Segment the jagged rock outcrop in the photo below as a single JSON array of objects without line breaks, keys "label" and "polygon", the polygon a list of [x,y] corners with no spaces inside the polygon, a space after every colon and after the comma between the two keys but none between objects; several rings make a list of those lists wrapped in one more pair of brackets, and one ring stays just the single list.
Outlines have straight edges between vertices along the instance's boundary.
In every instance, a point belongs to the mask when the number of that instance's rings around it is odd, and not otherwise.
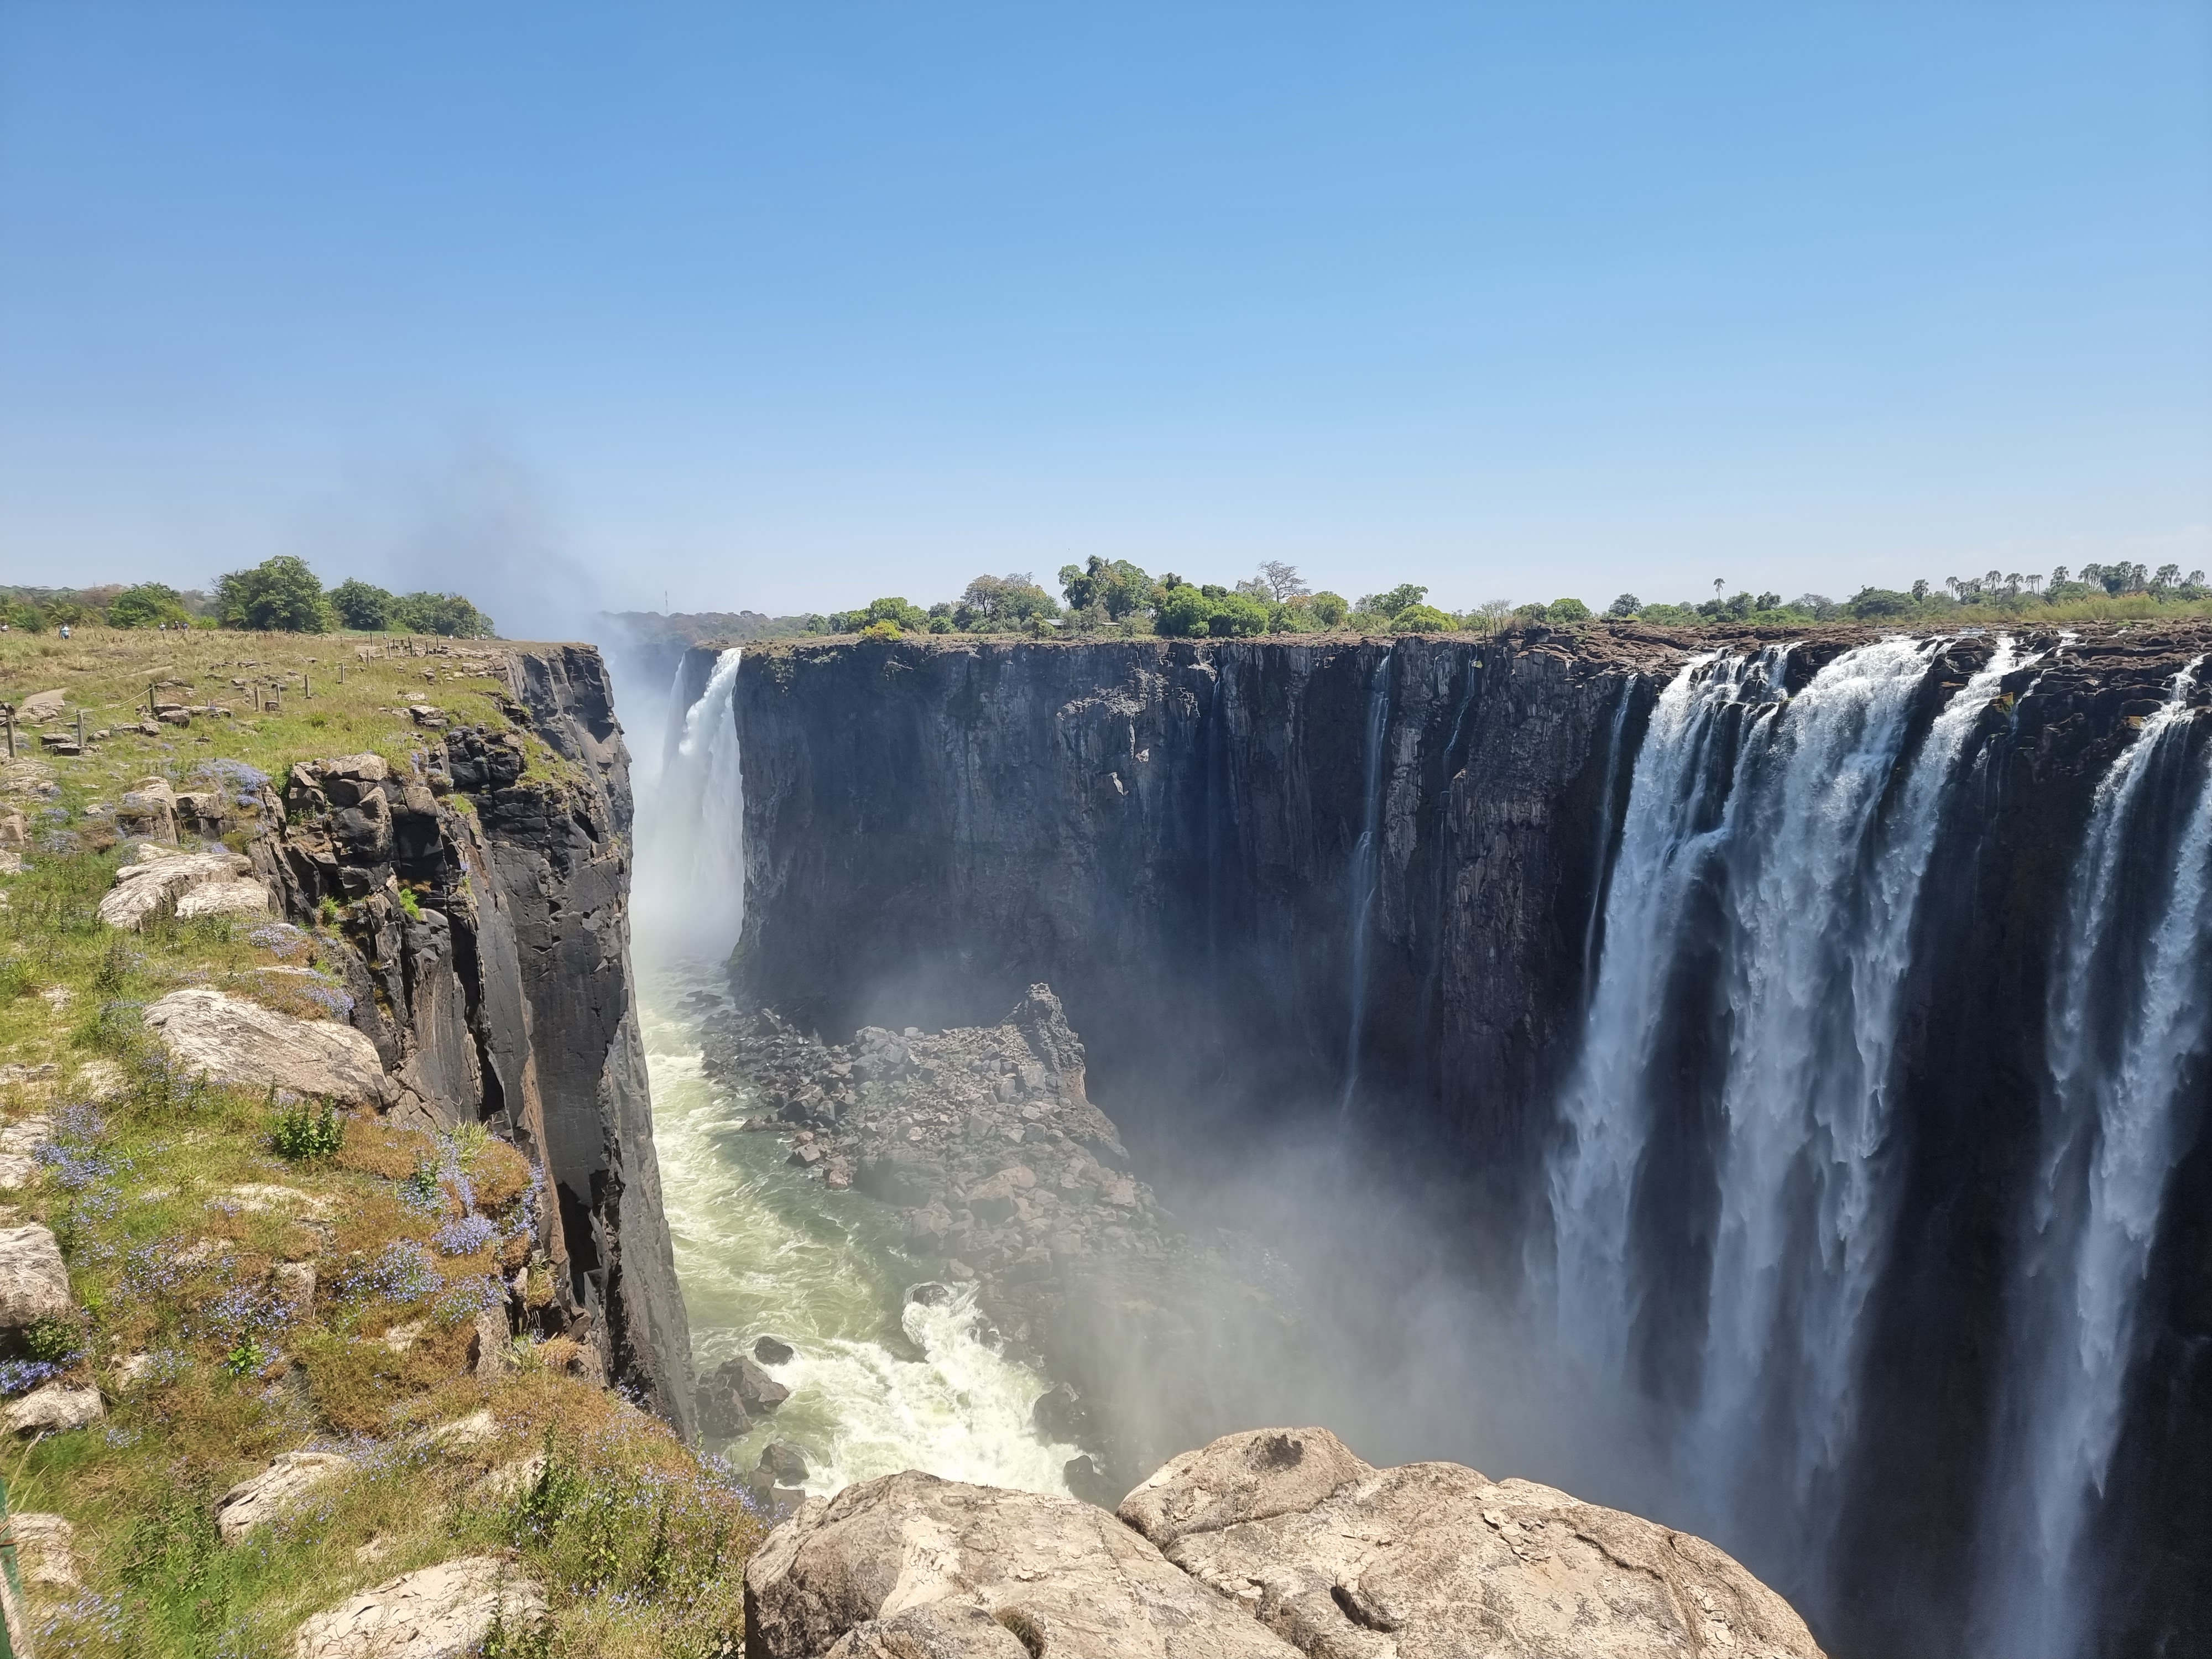
[{"label": "jagged rock outcrop", "polygon": [[1757,1655],[1765,1659],[1817,1659],[1820,1650],[1790,1606],[1709,1541],[1522,1480],[1493,1482],[1460,1464],[1426,1462],[1380,1471],[1360,1460],[1325,1428],[1242,1432],[1171,1461],[1123,1500],[1119,1516],[1159,1547],[1171,1563],[1242,1605],[1300,1652],[1337,1659],[1471,1659],[1485,1654],[1604,1659],[1660,1653]]},{"label": "jagged rock outcrop", "polygon": [[302,921],[331,917],[344,982],[330,1031],[365,1039],[386,1086],[387,1109],[424,1127],[487,1121],[545,1169],[551,1199],[541,1220],[557,1293],[540,1322],[595,1352],[601,1370],[641,1389],[654,1409],[690,1433],[690,1342],[661,1200],[629,953],[627,899],[631,806],[627,760],[603,662],[588,646],[515,649],[498,678],[505,726],[437,719],[416,770],[402,776],[378,753],[295,764],[283,780],[232,808],[236,822],[258,832],[248,848],[253,871],[289,915]]},{"label": "jagged rock outcrop", "polygon": [[[746,1570],[747,1652],[761,1659],[819,1655],[1048,1654],[1075,1659],[1152,1653],[1167,1659],[1262,1659],[1296,1653],[1318,1659],[1603,1659],[1672,1653],[1820,1659],[1820,1650],[1789,1604],[1707,1541],[1522,1480],[1495,1482],[1455,1463],[1371,1468],[1324,1429],[1247,1431],[1176,1458],[1126,1498],[1115,1521],[1071,1500],[961,1485],[909,1473],[850,1487],[832,1500],[812,1499],[772,1534]],[[989,1624],[1018,1639],[1006,1650]]]},{"label": "jagged rock outcrop", "polygon": [[221,1542],[234,1546],[243,1541],[256,1528],[268,1523],[323,1483],[349,1474],[355,1467],[352,1459],[342,1454],[307,1450],[279,1454],[263,1472],[234,1485],[216,1504],[212,1515]]},{"label": "jagged rock outcrop", "polygon": [[[1261,1133],[1332,1117],[1356,1068],[1355,1147],[1389,1164],[1403,1202],[1436,1217],[1440,1246],[1511,1274],[1542,1236],[1543,1158],[1560,1132],[1555,1101],[1577,1048],[1607,875],[1638,752],[1660,689],[1698,651],[1778,647],[1789,692],[1875,629],[1685,634],[1630,624],[1465,639],[1051,642],[772,643],[747,648],[732,702],[744,759],[747,906],[736,967],[739,1006],[774,1004],[798,1030],[954,1026],[994,1018],[1031,982],[1050,982],[1088,1045],[1089,1090],[1110,1106],[1142,1169],[1194,1177],[1238,1163]],[[2039,659],[2006,681],[1974,731],[1972,779],[1946,800],[1905,975],[1883,1179],[1899,1214],[1853,1397],[1862,1440],[1832,1495],[1832,1583],[1850,1587],[1824,1627],[1840,1647],[1878,1652],[1963,1645],[1991,1423],[2001,1415],[2005,1273],[2037,1164],[2048,970],[2095,784],[2212,631],[2185,623],[2022,633]],[[2098,1523],[2116,1647],[2149,1649],[2212,1622],[2201,1555],[2212,1528],[2211,1255],[2212,1113],[2195,1113],[2178,1156],[2144,1288],[2124,1424]],[[1710,1113],[1711,1036],[1689,1024],[1658,1114],[1688,1141]],[[1917,744],[1949,695],[1990,660],[1993,639],[1954,637],[1932,655],[1905,742]],[[1696,1309],[1711,1230],[1640,1250],[1656,1290]],[[1669,1142],[1670,1180],[1710,1183],[1694,1155]],[[1360,842],[1372,824],[1372,898],[1355,899]],[[2197,719],[2188,752],[2198,765],[2212,721]],[[685,672],[703,685],[713,653],[699,653]]]}]

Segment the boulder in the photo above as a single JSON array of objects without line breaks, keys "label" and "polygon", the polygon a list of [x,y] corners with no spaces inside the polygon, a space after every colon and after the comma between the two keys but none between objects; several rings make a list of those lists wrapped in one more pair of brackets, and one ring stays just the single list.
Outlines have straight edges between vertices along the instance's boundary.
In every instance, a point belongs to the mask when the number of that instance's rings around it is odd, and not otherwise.
[{"label": "boulder", "polygon": [[[251,866],[245,857],[222,850],[190,854],[149,842],[139,848],[137,860],[117,869],[112,890],[100,900],[97,913],[102,923],[128,930],[141,930],[148,920],[175,907],[194,889],[213,884],[234,884],[243,880]],[[264,910],[268,906],[265,889],[260,896]]]},{"label": "boulder", "polygon": [[177,841],[176,794],[165,779],[152,776],[141,781],[121,796],[116,814],[117,827],[126,834],[149,836],[166,843]]},{"label": "boulder", "polygon": [[803,1487],[808,1474],[808,1466],[803,1452],[798,1446],[787,1442],[774,1442],[765,1447],[757,1466],[757,1469],[773,1477],[773,1484],[790,1487]]},{"label": "boulder", "polygon": [[71,1306],[68,1273],[53,1232],[45,1226],[34,1224],[0,1230],[0,1330],[20,1330],[42,1318],[65,1316]]},{"label": "boulder", "polygon": [[22,813],[17,811],[0,811],[0,848],[20,850],[31,845],[27,823]]},{"label": "boulder", "polygon": [[695,1391],[702,1431],[709,1437],[720,1439],[735,1438],[750,1431],[751,1421],[738,1393],[731,1367],[725,1365],[701,1378]]},{"label": "boulder", "polygon": [[210,882],[191,888],[176,900],[175,913],[179,919],[227,915],[265,919],[271,909],[271,895],[263,883],[249,878],[240,878],[228,880]]},{"label": "boulder", "polygon": [[[1230,1600],[1176,1570],[1151,1543],[1101,1510],[1070,1498],[962,1485],[911,1471],[848,1487],[832,1499],[811,1498],[758,1547],[744,1570],[747,1659],[806,1659],[834,1650],[850,1656],[902,1655],[902,1635],[868,1628],[930,1614],[904,1653],[930,1655],[926,1641],[982,1627],[966,1610],[978,1610],[1017,1638],[1020,1650],[1059,1659],[1289,1659],[1296,1652]],[[1004,1647],[981,1644],[936,1651],[993,1655]]]},{"label": "boulder", "polygon": [[550,1613],[542,1590],[514,1565],[495,1555],[459,1559],[386,1581],[350,1598],[336,1608],[310,1618],[299,1628],[294,1659],[454,1659],[475,1651],[496,1621],[507,1634],[527,1636],[544,1626]]},{"label": "boulder", "polygon": [[756,1341],[752,1353],[757,1361],[764,1365],[780,1365],[789,1362],[795,1355],[792,1346],[771,1336],[763,1335]]},{"label": "boulder", "polygon": [[720,1367],[718,1374],[729,1373],[738,1396],[750,1414],[756,1414],[775,1410],[790,1398],[790,1389],[774,1379],[750,1358],[740,1356]]},{"label": "boulder", "polygon": [[32,1589],[72,1589],[80,1587],[81,1580],[75,1553],[73,1523],[58,1514],[31,1512],[8,1516],[6,1524],[16,1544],[19,1569],[23,1583]]},{"label": "boulder", "polygon": [[278,1455],[263,1473],[235,1485],[215,1504],[214,1517],[220,1540],[228,1546],[240,1543],[256,1528],[269,1522],[312,1489],[348,1471],[352,1461],[340,1454],[297,1450]]},{"label": "boulder", "polygon": [[270,1085],[301,1096],[321,1096],[351,1104],[383,1105],[394,1092],[372,1043],[356,1030],[332,1022],[300,1020],[203,987],[173,992],[149,1006],[143,1018],[172,1058],[187,1073],[258,1088]]},{"label": "boulder", "polygon": [[18,1434],[37,1431],[63,1432],[86,1427],[105,1417],[104,1403],[97,1388],[75,1387],[51,1381],[23,1396],[9,1402],[0,1414],[7,1431]]},{"label": "boulder", "polygon": [[1739,1654],[1769,1659],[1819,1659],[1820,1650],[1790,1606],[1708,1541],[1523,1480],[1493,1481],[1462,1465],[1431,1462],[1380,1470],[1364,1463],[1325,1429],[1240,1432],[1174,1459],[1125,1498],[1118,1515],[1193,1577],[1243,1605],[1269,1630],[1305,1653],[1441,1659],[1488,1653],[1612,1658],[1657,1654]]},{"label": "boulder", "polygon": [[59,717],[64,708],[65,695],[62,689],[53,689],[36,693],[22,700],[16,707],[15,717],[19,724],[36,726]]}]

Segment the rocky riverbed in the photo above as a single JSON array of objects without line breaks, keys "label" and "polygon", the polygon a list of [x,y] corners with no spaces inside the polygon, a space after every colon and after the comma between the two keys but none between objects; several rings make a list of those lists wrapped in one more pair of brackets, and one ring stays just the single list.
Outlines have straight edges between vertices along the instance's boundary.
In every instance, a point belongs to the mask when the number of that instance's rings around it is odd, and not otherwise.
[{"label": "rocky riverbed", "polygon": [[924,1279],[909,1294],[942,1298],[972,1283],[987,1343],[1058,1381],[1036,1411],[1040,1432],[1084,1449],[1065,1472],[1072,1491],[1109,1504],[1212,1419],[1206,1373],[1220,1359],[1291,1352],[1304,1329],[1297,1289],[1284,1265],[1250,1239],[1218,1230],[1196,1236],[1181,1230],[1135,1171],[1115,1123],[1085,1093],[1084,1049],[1049,987],[1036,984],[998,1025],[930,1031],[864,1027],[848,1043],[825,1043],[768,1010],[709,1020],[703,1040],[708,1070],[759,1108],[744,1127],[786,1139],[790,1163],[895,1206],[902,1245]]}]

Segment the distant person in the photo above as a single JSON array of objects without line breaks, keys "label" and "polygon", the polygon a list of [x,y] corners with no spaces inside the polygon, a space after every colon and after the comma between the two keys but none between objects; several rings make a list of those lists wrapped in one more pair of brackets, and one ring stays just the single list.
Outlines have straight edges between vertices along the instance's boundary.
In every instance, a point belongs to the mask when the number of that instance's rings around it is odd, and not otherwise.
[{"label": "distant person", "polygon": [[68,640],[70,636],[70,629],[69,625],[64,624],[60,627],[59,635],[60,639]]}]

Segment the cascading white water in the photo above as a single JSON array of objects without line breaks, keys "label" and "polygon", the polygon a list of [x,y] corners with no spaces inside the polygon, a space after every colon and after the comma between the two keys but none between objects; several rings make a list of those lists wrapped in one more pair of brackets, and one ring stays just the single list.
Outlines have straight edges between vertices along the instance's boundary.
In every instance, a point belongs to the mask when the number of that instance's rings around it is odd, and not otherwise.
[{"label": "cascading white water", "polygon": [[726,956],[737,941],[743,921],[744,884],[742,859],[743,791],[739,746],[732,704],[743,653],[736,647],[721,652],[702,696],[687,707],[672,693],[669,729],[658,770],[638,779],[636,860],[633,885],[636,945],[649,960]]},{"label": "cascading white water", "polygon": [[1039,1440],[1029,1419],[1044,1382],[982,1342],[971,1288],[936,1306],[908,1303],[903,1293],[916,1274],[896,1250],[890,1211],[858,1192],[831,1193],[819,1180],[788,1167],[781,1139],[734,1130],[746,1109],[705,1073],[696,1009],[726,999],[721,968],[743,922],[742,773],[733,702],[740,653],[724,651],[699,699],[672,708],[659,769],[640,768],[635,946],[641,962],[640,1009],[653,1097],[656,1152],[697,1369],[702,1374],[769,1334],[793,1346],[794,1358],[774,1370],[793,1396],[726,1453],[746,1468],[771,1439],[798,1443],[809,1462],[808,1489],[819,1492],[909,1468],[953,1479],[1059,1492],[1073,1446]]},{"label": "cascading white water", "polygon": [[1350,933],[1349,1026],[1339,1109],[1340,1120],[1350,1116],[1361,1072],[1366,1008],[1370,917],[1380,871],[1379,845],[1385,744],[1387,740],[1392,653],[1385,649],[1371,677],[1365,735],[1365,769],[1362,832],[1355,846],[1350,875]]},{"label": "cascading white water", "polygon": [[[1890,1073],[1913,921],[1942,817],[1942,795],[1979,719],[2021,660],[2008,641],[1938,715],[1907,763],[1911,712],[1939,643],[1892,638],[1838,656],[1793,699],[1778,695],[1785,653],[1693,660],[1662,692],[1638,757],[1604,915],[1603,942],[1580,1058],[1561,1101],[1569,1135],[1551,1169],[1556,1309],[1563,1361],[1583,1380],[1633,1392],[1644,1284],[1632,1246],[1639,1212],[1682,1211],[1692,1194],[1648,1188],[1662,1040],[1684,994],[1724,1021],[1711,1160],[1718,1202],[1705,1300],[1705,1334],[1686,1410],[1664,1412],[1662,1430],[1711,1523],[1733,1534],[1758,1528],[1767,1556],[1814,1583],[1823,1539],[1815,1487],[1844,1458],[1865,1304],[1883,1259],[1891,1220],[1875,1163],[1890,1129]],[[1701,894],[1717,937],[1694,925]]]},{"label": "cascading white water", "polygon": [[1580,1376],[1602,1388],[1625,1382],[1628,1334],[1635,1308],[1626,1264],[1635,1175],[1651,1127],[1645,1082],[1687,898],[1720,842],[1726,784],[1723,718],[1767,695],[1780,656],[1722,659],[1710,653],[1687,663],[1658,697],[1637,760],[1606,907],[1604,943],[1577,1065],[1560,1102],[1569,1139],[1549,1173],[1554,1255],[1548,1275],[1537,1265],[1536,1279],[1552,1280],[1561,1353]]},{"label": "cascading white water", "polygon": [[2168,697],[2100,782],[2069,889],[2067,920],[2050,987],[2046,1032],[2051,1097],[2012,1340],[2022,1404],[1998,1456],[1984,1545],[1977,1644],[1991,1656],[2033,1650],[2059,1656],[2087,1651],[2094,1589],[2083,1542],[2117,1443],[2137,1302],[2163,1202],[2185,1064],[2203,1047],[2207,933],[2212,933],[2212,769],[2190,796],[2172,849],[2170,885],[2154,902],[2155,925],[2139,932],[2126,927],[2120,900],[2130,848],[2153,830],[2160,771],[2186,753],[2190,694],[2203,657],[2176,674]]}]

